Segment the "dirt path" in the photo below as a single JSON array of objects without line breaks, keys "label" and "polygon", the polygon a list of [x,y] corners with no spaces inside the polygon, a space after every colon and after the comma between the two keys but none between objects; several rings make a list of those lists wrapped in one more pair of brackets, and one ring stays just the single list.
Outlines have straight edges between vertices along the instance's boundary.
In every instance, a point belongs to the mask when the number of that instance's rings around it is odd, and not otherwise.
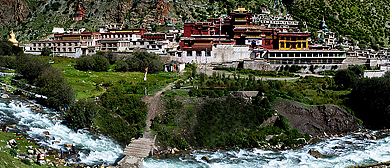
[{"label": "dirt path", "polygon": [[145,102],[148,103],[147,108],[148,111],[146,123],[147,126],[145,131],[143,135],[144,138],[148,138],[152,140],[155,138],[150,134],[150,130],[151,122],[150,120],[154,118],[161,107],[158,105],[162,104],[159,102],[161,101],[160,98],[161,93],[167,90],[170,90],[171,88],[174,84],[172,83],[165,87],[161,90],[157,92],[156,92],[154,96],[145,96],[144,99]]}]

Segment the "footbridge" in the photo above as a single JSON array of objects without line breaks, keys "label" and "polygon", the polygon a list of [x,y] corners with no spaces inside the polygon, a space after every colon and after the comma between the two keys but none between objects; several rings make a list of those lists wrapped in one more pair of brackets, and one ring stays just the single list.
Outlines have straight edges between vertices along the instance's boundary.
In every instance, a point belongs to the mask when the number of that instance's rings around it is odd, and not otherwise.
[{"label": "footbridge", "polygon": [[154,140],[153,140],[149,138],[140,138],[138,139],[132,140],[130,144],[126,147],[123,153],[125,156],[122,160],[118,162],[118,164],[117,168],[142,168],[143,166],[143,158],[147,157],[153,152],[153,148]]}]

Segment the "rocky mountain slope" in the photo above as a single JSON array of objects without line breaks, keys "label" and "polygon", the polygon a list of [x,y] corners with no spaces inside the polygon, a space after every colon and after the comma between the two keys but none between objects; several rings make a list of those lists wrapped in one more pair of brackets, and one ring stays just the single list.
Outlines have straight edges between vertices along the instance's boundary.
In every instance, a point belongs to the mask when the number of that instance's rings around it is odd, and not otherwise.
[{"label": "rocky mountain slope", "polygon": [[297,129],[300,133],[304,134],[307,133],[313,135],[324,135],[324,132],[329,135],[334,134],[338,134],[350,132],[357,130],[359,128],[358,123],[358,119],[346,111],[345,109],[335,105],[324,105],[309,107],[303,105],[297,102],[290,100],[285,100],[279,99],[273,103],[272,108],[276,110],[280,114],[284,116],[289,121],[290,127]]},{"label": "rocky mountain slope", "polygon": [[[309,23],[312,27],[307,28],[313,32],[318,30],[319,21],[324,17],[329,29],[336,32],[340,35],[354,39],[352,43],[359,44],[363,47],[379,49],[380,47],[389,46],[390,26],[390,0],[350,0],[346,1],[340,0],[284,0],[282,5],[275,0],[250,0],[246,1],[232,0],[187,0],[101,0],[97,1],[93,0],[3,0],[0,9],[0,37],[6,39],[10,31],[10,28],[13,27],[19,42],[28,43],[33,40],[43,39],[49,35],[53,27],[74,28],[85,28],[89,31],[97,31],[99,27],[109,24],[121,23],[126,27],[141,27],[156,31],[167,31],[167,29],[180,28],[185,21],[202,21],[209,17],[219,17],[223,14],[227,14],[238,7],[245,7],[255,13],[261,13],[263,9],[270,10],[272,14],[286,13],[290,13],[298,20]],[[73,14],[76,13],[79,7],[80,7],[85,16],[82,21],[73,21]]]}]

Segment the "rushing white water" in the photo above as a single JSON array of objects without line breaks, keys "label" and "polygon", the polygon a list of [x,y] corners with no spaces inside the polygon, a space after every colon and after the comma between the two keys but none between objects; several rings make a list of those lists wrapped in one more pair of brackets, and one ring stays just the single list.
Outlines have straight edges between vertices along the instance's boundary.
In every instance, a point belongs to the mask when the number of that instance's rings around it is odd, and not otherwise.
[{"label": "rushing white water", "polygon": [[[65,152],[64,144],[75,142],[77,150],[81,160],[79,163],[84,163],[88,165],[94,165],[106,163],[112,165],[124,150],[115,141],[110,138],[103,136],[98,137],[89,133],[87,130],[79,130],[77,133],[70,129],[65,125],[61,124],[57,119],[59,115],[55,112],[45,108],[43,113],[32,110],[24,105],[19,107],[17,104],[22,103],[15,101],[11,101],[0,99],[0,116],[3,120],[0,123],[15,124],[19,130],[26,131],[28,135],[38,142],[37,143],[43,146],[50,146],[54,149],[59,150],[61,147]],[[42,132],[47,131],[50,133],[49,137]]]},{"label": "rushing white water", "polygon": [[[358,135],[363,133],[358,133],[340,137],[334,137],[313,145],[308,145],[300,149],[283,151],[268,151],[257,149],[252,150],[222,151],[209,152],[207,151],[197,151],[193,154],[182,156],[175,158],[163,159],[155,160],[151,158],[144,159],[144,167],[147,168],[157,167],[161,168],[176,167],[221,167],[225,168],[250,167],[284,167],[288,168],[293,167],[343,167],[366,164],[371,164],[390,160],[390,137],[383,138],[378,140],[360,139],[359,140]],[[315,158],[308,154],[309,149],[317,150],[324,155],[324,158]],[[210,164],[201,159],[206,154],[210,159]],[[343,148],[338,150],[334,147]]]},{"label": "rushing white water", "polygon": [[[242,149],[229,151],[206,151],[198,150],[193,153],[169,158],[155,160],[147,157],[144,161],[144,167],[147,168],[159,167],[157,168],[186,167],[222,167],[224,168],[249,167],[345,167],[349,166],[376,163],[390,160],[390,137],[374,140],[357,138],[363,132],[339,137],[330,138],[313,145],[308,145],[300,149],[283,151],[267,151],[258,149],[250,150],[246,150]],[[46,109],[45,108],[44,113],[34,111],[27,107],[14,105],[21,102],[0,99],[0,124],[15,124],[19,130],[26,130],[30,137],[36,140],[43,146],[50,146],[55,149],[65,148],[63,144],[75,142],[82,163],[93,165],[105,163],[113,164],[124,150],[110,138],[102,136],[98,137],[85,130],[81,130],[74,132],[58,121],[54,120],[59,116],[56,112]],[[315,158],[307,153],[310,149],[317,150],[324,155],[324,158]],[[210,158],[210,164],[201,159],[205,155]],[[50,131],[49,140],[44,133],[44,131]]]}]

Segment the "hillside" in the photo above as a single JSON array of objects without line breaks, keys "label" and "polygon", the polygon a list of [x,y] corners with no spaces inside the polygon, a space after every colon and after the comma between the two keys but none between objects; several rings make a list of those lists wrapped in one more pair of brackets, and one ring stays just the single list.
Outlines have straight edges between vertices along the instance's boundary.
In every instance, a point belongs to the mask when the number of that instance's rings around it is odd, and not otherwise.
[{"label": "hillside", "polygon": [[[389,0],[350,0],[346,1],[342,0],[296,0],[289,5],[289,12],[295,16],[295,17],[312,24],[318,25],[323,16],[329,29],[332,31],[338,32],[340,35],[354,39],[355,42],[359,41],[361,48],[366,45],[370,48],[379,49],[379,46],[389,46],[390,27],[388,25],[390,18],[389,6],[390,2]],[[317,30],[318,28],[309,28],[309,31]]]},{"label": "hillside", "polygon": [[[352,42],[363,47],[378,49],[384,46],[389,47],[390,23],[389,0],[382,1],[378,0],[350,0],[346,1],[340,0],[287,0],[283,1],[284,6],[277,5],[277,1],[265,0],[261,0],[257,1],[253,0],[246,1],[230,0],[225,1],[215,0],[196,0],[186,1],[182,0],[170,1],[162,0],[158,1],[146,0],[103,0],[99,1],[89,0],[4,0],[2,6],[0,6],[0,38],[7,39],[11,27],[13,27],[18,41],[22,43],[28,43],[33,40],[40,40],[50,35],[53,27],[74,28],[86,28],[86,31],[97,31],[99,27],[109,24],[123,23],[124,27],[142,27],[154,31],[166,31],[169,29],[182,28],[183,22],[190,21],[202,21],[209,17],[219,17],[223,14],[227,14],[239,6],[245,7],[255,13],[261,13],[262,9],[270,10],[271,14],[286,13],[292,14],[296,20],[300,20],[307,23],[312,26],[307,28],[312,32],[318,30],[319,21],[324,17],[329,29],[336,32],[340,35],[354,39]],[[79,7],[84,14],[84,19],[80,21],[73,21],[73,15],[77,12]]]}]

